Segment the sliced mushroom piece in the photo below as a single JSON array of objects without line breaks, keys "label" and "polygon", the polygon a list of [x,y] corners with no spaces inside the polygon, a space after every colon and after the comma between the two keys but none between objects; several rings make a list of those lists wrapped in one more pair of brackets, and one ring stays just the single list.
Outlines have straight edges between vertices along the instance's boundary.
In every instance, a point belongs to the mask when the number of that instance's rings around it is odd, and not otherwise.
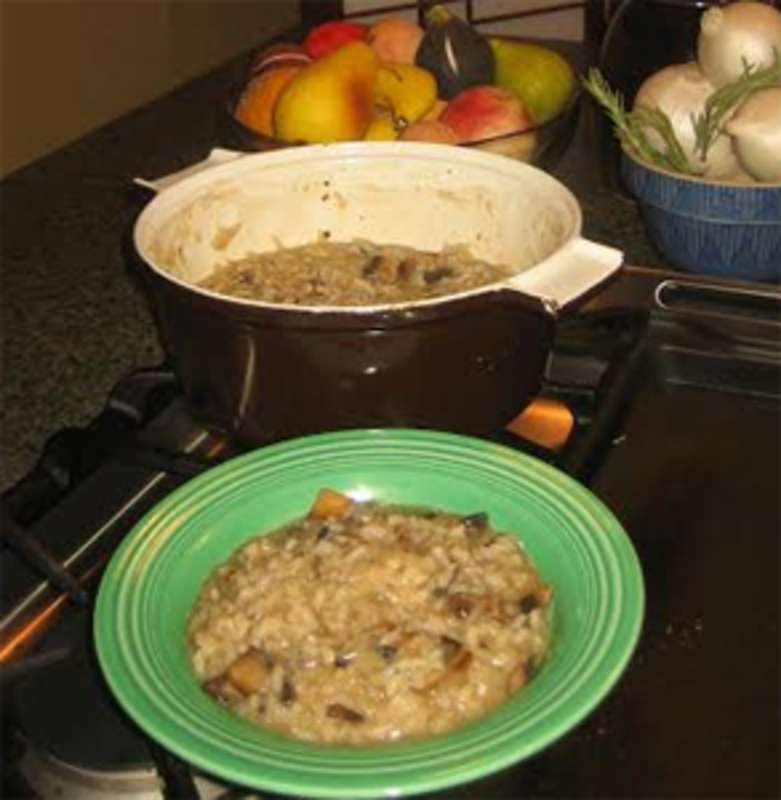
[{"label": "sliced mushroom piece", "polygon": [[357,655],[354,651],[345,653],[339,654],[334,658],[334,666],[338,668],[348,668],[355,659]]},{"label": "sliced mushroom piece", "polygon": [[466,671],[466,669],[472,661],[473,657],[472,652],[466,648],[462,648],[453,660],[448,664],[448,672],[453,673]]},{"label": "sliced mushroom piece", "polygon": [[333,532],[333,528],[326,523],[320,526],[316,535],[316,541],[321,541],[329,537]]},{"label": "sliced mushroom piece", "polygon": [[466,593],[458,592],[450,595],[447,599],[446,604],[449,611],[456,616],[462,619],[466,619],[470,615],[477,605],[477,596]]},{"label": "sliced mushroom piece", "polygon": [[462,522],[467,530],[483,530],[489,526],[489,516],[487,512],[476,512],[462,517]]},{"label": "sliced mushroom piece", "polygon": [[202,687],[205,692],[216,699],[222,701],[227,701],[238,696],[238,691],[228,679],[226,674],[224,673],[207,680],[203,683]]},{"label": "sliced mushroom piece", "polygon": [[539,602],[536,595],[533,592],[526,595],[519,600],[519,609],[522,614],[528,614],[530,613],[539,607]]},{"label": "sliced mushroom piece", "polygon": [[362,269],[362,276],[371,280],[378,280],[387,285],[411,282],[420,271],[420,266],[415,256],[401,257],[387,253],[376,256],[366,263]]},{"label": "sliced mushroom piece", "polygon": [[459,648],[449,660],[445,660],[445,665],[443,670],[431,680],[418,690],[422,692],[429,692],[433,690],[462,685],[465,680],[468,680],[467,669],[473,660],[473,656],[470,650],[460,645]]},{"label": "sliced mushroom piece", "polygon": [[286,675],[283,679],[279,695],[279,700],[282,705],[288,706],[295,702],[297,695],[294,683],[290,677]]},{"label": "sliced mushroom piece", "polygon": [[450,267],[442,266],[426,270],[423,274],[423,279],[426,285],[431,285],[438,283],[447,278],[451,277],[455,274],[453,269]]},{"label": "sliced mushroom piece", "polygon": [[461,642],[446,635],[440,637],[443,661],[446,665],[454,660],[462,650],[463,646]]},{"label": "sliced mushroom piece", "polygon": [[540,585],[520,599],[519,604],[519,609],[521,613],[528,614],[537,609],[542,608],[548,605],[552,599],[553,593],[552,587],[548,585]]},{"label": "sliced mushroom piece", "polygon": [[380,643],[375,648],[377,653],[384,661],[389,662],[395,658],[398,652],[398,648],[395,645]]},{"label": "sliced mushroom piece", "polygon": [[436,598],[441,598],[447,596],[451,588],[460,574],[460,566],[456,565],[447,579],[444,585],[437,585],[432,591],[432,595]]},{"label": "sliced mushroom piece", "polygon": [[397,282],[409,283],[415,277],[419,270],[418,262],[412,257],[404,259],[399,263],[396,276]]},{"label": "sliced mushroom piece", "polygon": [[507,686],[510,693],[514,693],[526,685],[536,674],[539,668],[539,665],[534,658],[530,657],[520,661],[513,668],[508,677],[508,682]]},{"label": "sliced mushroom piece", "polygon": [[368,260],[361,269],[361,273],[364,278],[373,279],[377,274],[381,263],[381,256],[375,255]]},{"label": "sliced mushroom piece", "polygon": [[353,724],[363,723],[365,720],[365,715],[340,703],[331,703],[326,708],[326,716]]},{"label": "sliced mushroom piece", "polygon": [[380,281],[386,284],[392,284],[397,282],[399,265],[399,259],[387,254],[382,254],[375,257],[376,266],[372,274],[376,276]]}]

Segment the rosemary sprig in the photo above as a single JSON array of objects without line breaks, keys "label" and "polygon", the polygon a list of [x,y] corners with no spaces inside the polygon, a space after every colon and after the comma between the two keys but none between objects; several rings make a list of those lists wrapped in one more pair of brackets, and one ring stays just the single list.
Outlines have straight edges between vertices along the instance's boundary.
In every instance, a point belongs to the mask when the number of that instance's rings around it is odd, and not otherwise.
[{"label": "rosemary sprig", "polygon": [[774,63],[766,68],[757,70],[755,65],[750,65],[744,61],[744,71],[741,77],[713,92],[707,100],[702,112],[692,119],[696,138],[695,148],[700,158],[704,161],[710,147],[722,131],[722,124],[725,119],[735,108],[752,94],[760,90],[778,87],[781,83],[781,58],[774,47]]},{"label": "rosemary sprig", "polygon": [[[623,96],[611,88],[599,69],[591,68],[583,82],[584,87],[605,110],[613,123],[615,133],[623,144],[633,150],[643,159],[662,168],[680,173],[692,175],[698,174],[691,164],[675,133],[668,117],[660,109],[639,106],[629,112],[625,108]],[[665,149],[657,148],[648,138],[646,132],[649,128],[657,132],[664,143]]]},{"label": "rosemary sprig", "polygon": [[689,174],[696,174],[696,170],[692,168],[688,158],[676,135],[669,117],[661,109],[638,106],[631,111],[631,124],[639,128],[640,133],[645,128],[652,128],[659,133],[666,145],[666,151],[661,151],[674,171]]}]

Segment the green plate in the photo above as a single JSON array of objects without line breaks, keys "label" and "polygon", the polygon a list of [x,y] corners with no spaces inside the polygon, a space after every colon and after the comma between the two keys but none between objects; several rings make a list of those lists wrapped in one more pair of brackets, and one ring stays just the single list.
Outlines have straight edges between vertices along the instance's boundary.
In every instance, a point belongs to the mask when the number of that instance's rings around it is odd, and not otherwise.
[{"label": "green plate", "polygon": [[[109,685],[124,709],[147,733],[172,752],[211,775],[248,787],[312,797],[363,798],[410,795],[471,781],[533,755],[569,731],[595,707],[619,678],[638,640],[644,609],[644,586],[639,562],[628,538],[610,511],[580,484],[538,460],[482,440],[438,432],[403,430],[365,430],[322,434],[267,447],[229,461],[180,487],[145,516],[126,538],[107,568],[97,598],[95,633],[99,661]],[[205,578],[245,540],[303,515],[322,486],[350,493],[355,498],[433,507],[458,513],[489,512],[495,528],[517,534],[546,580],[554,586],[553,639],[549,659],[532,682],[511,701],[479,721],[450,734],[423,741],[354,748],[316,745],[294,741],[250,725],[217,704],[200,689],[189,665],[185,639],[186,619]]]}]

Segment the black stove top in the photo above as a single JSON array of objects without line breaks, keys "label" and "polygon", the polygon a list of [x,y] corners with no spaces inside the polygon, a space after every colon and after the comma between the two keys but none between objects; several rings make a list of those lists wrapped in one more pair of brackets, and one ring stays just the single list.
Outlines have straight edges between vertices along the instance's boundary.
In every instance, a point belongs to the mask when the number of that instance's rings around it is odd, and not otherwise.
[{"label": "black stove top", "polygon": [[[494,440],[544,459],[588,485],[613,509],[636,544],[647,582],[648,616],[638,651],[623,680],[592,717],[554,747],[519,767],[437,797],[745,797],[778,795],[778,507],[781,377],[781,293],[628,269],[622,278],[581,314],[561,324],[539,403]],[[250,797],[243,789],[212,783],[149,742],[114,705],[92,658],[89,604],[103,567],[127,531],[148,509],[187,479],[242,451],[242,446],[191,418],[172,372],[163,367],[134,373],[120,382],[91,426],[55,433],[32,474],[3,494],[4,532],[0,610],[6,797],[116,797]],[[545,447],[535,411],[550,419],[552,409],[563,443]]]}]

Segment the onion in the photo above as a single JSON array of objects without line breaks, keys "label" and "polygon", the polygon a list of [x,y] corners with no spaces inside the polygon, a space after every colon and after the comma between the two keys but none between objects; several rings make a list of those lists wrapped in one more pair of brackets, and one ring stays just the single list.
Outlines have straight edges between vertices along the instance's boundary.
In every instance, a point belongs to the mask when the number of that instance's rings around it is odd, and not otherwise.
[{"label": "onion", "polygon": [[[669,65],[653,74],[640,86],[632,107],[642,106],[660,109],[669,119],[673,129],[692,167],[708,179],[723,179],[731,176],[740,170],[729,136],[719,135],[708,150],[707,158],[704,162],[696,150],[696,136],[693,124],[693,117],[701,113],[707,98],[714,92],[714,87],[703,74],[696,62]],[[655,130],[643,129],[649,143],[658,149],[665,150],[665,143]]]},{"label": "onion", "polygon": [[781,13],[768,3],[740,0],[721,7],[711,7],[702,14],[697,44],[697,59],[701,70],[716,88],[737,80],[744,72],[745,64],[754,65],[756,69],[770,67],[774,62],[774,47],[781,56]]},{"label": "onion", "polygon": [[756,180],[764,182],[781,182],[781,88],[773,88],[760,91],[747,98],[724,127],[734,140],[734,148],[741,164]]}]

